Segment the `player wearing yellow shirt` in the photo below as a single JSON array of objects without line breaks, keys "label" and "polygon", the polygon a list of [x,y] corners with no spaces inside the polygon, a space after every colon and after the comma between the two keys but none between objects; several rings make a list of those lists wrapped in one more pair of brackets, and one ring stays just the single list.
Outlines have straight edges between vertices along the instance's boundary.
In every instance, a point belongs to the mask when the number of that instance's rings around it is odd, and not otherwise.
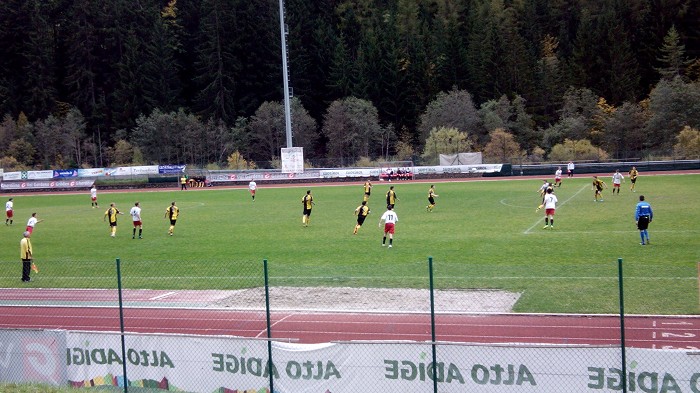
[{"label": "player wearing yellow shirt", "polygon": [[369,179],[364,183],[364,195],[363,199],[364,201],[368,201],[369,199],[370,198],[372,185]]},{"label": "player wearing yellow shirt", "polygon": [[637,178],[639,174],[638,170],[633,166],[631,170],[628,172],[631,184],[630,190],[633,190],[631,191],[636,192],[635,187]]},{"label": "player wearing yellow shirt", "polygon": [[310,217],[313,205],[315,205],[313,198],[311,194],[311,190],[307,190],[306,195],[302,198],[303,210],[302,223],[304,227],[308,226],[310,222]]},{"label": "player wearing yellow shirt", "polygon": [[117,221],[117,215],[122,214],[116,207],[114,203],[110,203],[110,208],[106,211],[104,216],[103,221],[109,219],[109,223],[110,227],[111,237],[116,237]]},{"label": "player wearing yellow shirt", "polygon": [[598,178],[597,176],[593,176],[592,189],[593,191],[594,189],[594,201],[598,203],[599,197],[601,202],[603,201],[602,196],[602,190],[607,187],[606,183]]},{"label": "player wearing yellow shirt", "polygon": [[367,205],[367,201],[363,201],[360,206],[356,208],[354,213],[357,217],[357,223],[354,229],[353,234],[357,234],[359,229],[363,224],[370,211],[369,207]]},{"label": "player wearing yellow shirt", "polygon": [[399,200],[394,190],[394,186],[390,186],[389,190],[386,194],[386,199],[387,207],[388,209],[390,205],[391,206],[392,210],[394,206],[397,200],[398,201]]},{"label": "player wearing yellow shirt", "polygon": [[168,232],[169,236],[173,236],[174,227],[175,227],[179,213],[179,209],[176,205],[176,201],[173,201],[169,207],[166,210],[164,218],[169,218],[170,222],[170,226]]},{"label": "player wearing yellow shirt", "polygon": [[431,185],[428,192],[428,201],[429,203],[427,207],[426,205],[426,211],[431,212],[435,206],[435,197],[439,197],[438,196],[435,192],[434,185]]}]

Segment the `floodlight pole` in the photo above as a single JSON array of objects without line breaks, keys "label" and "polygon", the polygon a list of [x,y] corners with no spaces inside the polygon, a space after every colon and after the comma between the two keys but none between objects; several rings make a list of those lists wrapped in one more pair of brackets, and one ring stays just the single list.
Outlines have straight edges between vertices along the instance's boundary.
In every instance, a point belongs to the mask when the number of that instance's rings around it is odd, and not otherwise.
[{"label": "floodlight pole", "polygon": [[280,27],[281,35],[282,61],[283,74],[284,96],[285,121],[286,139],[287,148],[293,147],[292,138],[290,102],[289,74],[288,63],[288,57],[286,45],[286,38],[288,33],[285,21],[285,15],[284,0],[279,0]]}]

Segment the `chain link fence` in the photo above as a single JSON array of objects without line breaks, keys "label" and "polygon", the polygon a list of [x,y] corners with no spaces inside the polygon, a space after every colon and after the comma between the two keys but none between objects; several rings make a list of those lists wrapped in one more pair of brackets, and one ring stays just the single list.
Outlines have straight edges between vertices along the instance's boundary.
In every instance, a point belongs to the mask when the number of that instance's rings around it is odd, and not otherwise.
[{"label": "chain link fence", "polygon": [[[304,268],[279,261],[237,261],[222,265],[217,261],[115,262],[113,269],[86,262],[85,269],[101,269],[114,274],[54,278],[80,284],[70,289],[0,289],[0,383],[43,383],[49,385],[141,392],[170,391],[211,393],[256,392],[615,392],[700,392],[700,379],[697,317],[625,316],[624,297],[644,295],[624,292],[623,263],[586,267],[570,274],[583,277],[599,274],[601,297],[620,304],[620,315],[530,314],[510,312],[527,294],[502,290],[504,281],[558,279],[553,272],[524,273],[528,266],[449,264],[426,260],[406,261],[424,269],[425,274],[411,276],[384,270],[380,262],[337,268],[324,277],[307,274]],[[185,277],[170,274],[173,264],[189,264],[191,274]],[[662,275],[648,285],[668,285],[674,274]],[[575,284],[552,296],[575,296]]]}]

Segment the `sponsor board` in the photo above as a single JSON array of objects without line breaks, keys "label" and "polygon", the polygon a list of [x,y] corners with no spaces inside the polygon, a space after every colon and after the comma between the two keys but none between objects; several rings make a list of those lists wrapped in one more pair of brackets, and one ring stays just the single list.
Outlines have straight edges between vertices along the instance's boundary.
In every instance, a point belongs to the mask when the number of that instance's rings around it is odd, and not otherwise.
[{"label": "sponsor board", "polygon": [[65,170],[54,170],[53,173],[53,178],[69,178],[78,177],[78,170],[76,169],[69,169]]},{"label": "sponsor board", "polygon": [[157,173],[162,174],[177,174],[184,173],[186,169],[186,165],[160,165],[159,167],[158,165]]},{"label": "sponsor board", "polygon": [[[0,382],[40,382],[77,387],[107,385],[124,387],[123,364],[127,367],[130,386],[152,387],[171,391],[210,392],[223,391],[264,391],[272,375],[278,393],[311,392],[355,393],[359,391],[421,393],[432,390],[434,383],[442,393],[483,392],[525,392],[560,393],[564,391],[589,393],[623,391],[623,383],[618,346],[537,346],[475,345],[451,343],[436,343],[437,362],[432,362],[432,343],[410,342],[375,342],[304,344],[272,342],[273,359],[268,361],[267,341],[229,337],[130,334],[125,337],[125,354],[121,349],[120,335],[111,333],[62,331],[0,330]],[[700,393],[700,372],[697,368],[697,354],[685,351],[627,348],[627,391],[650,393]]]},{"label": "sponsor board", "polygon": [[81,180],[75,179],[77,180],[60,180],[40,181],[36,180],[30,181],[31,180],[16,182],[4,182],[0,184],[0,188],[3,190],[26,190],[49,189],[88,188],[93,185],[94,181],[89,179]]},{"label": "sponsor board", "polygon": [[103,168],[90,168],[88,169],[78,169],[78,176],[81,177],[97,177],[104,176],[105,174],[105,169]]}]

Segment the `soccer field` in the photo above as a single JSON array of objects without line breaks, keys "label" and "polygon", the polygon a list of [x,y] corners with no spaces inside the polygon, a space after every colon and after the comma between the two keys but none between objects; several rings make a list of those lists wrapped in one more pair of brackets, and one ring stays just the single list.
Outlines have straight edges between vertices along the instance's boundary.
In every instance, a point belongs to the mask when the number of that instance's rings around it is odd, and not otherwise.
[{"label": "soccer field", "polygon": [[[609,176],[604,178],[610,188],[604,191],[604,202],[594,203],[590,177],[567,178],[555,192],[559,200],[553,230],[543,230],[543,212],[534,212],[540,201],[538,190],[542,179],[435,182],[438,204],[432,213],[426,212],[428,183],[393,182],[399,199],[395,209],[399,217],[393,249],[381,247],[382,232],[377,223],[385,207],[384,195],[390,184],[376,181],[369,204],[372,211],[358,235],[353,235],[354,211],[363,198],[362,184],[271,187],[261,183],[254,203],[246,189],[209,189],[99,193],[100,209],[91,209],[89,194],[15,196],[15,225],[3,227],[0,242],[0,287],[116,288],[115,258],[121,258],[126,287],[162,289],[229,289],[262,285],[262,259],[269,259],[270,285],[428,288],[427,257],[434,257],[435,287],[449,289],[500,289],[523,293],[514,311],[525,312],[610,313],[618,312],[617,258],[624,258],[626,311],[632,313],[697,314],[700,211],[700,175],[641,176],[635,193],[629,192],[629,181],[623,184],[622,194],[612,196]],[[19,242],[25,223],[33,211],[44,221],[38,224],[31,239],[39,271],[28,285],[20,282]],[[656,216],[650,227],[651,245],[641,247],[633,216],[639,194],[645,195]],[[143,240],[132,239],[129,210],[136,200],[141,203],[144,229]],[[301,197],[311,188],[316,203],[309,228],[301,225]],[[122,212],[116,238],[111,238],[103,214],[112,201]],[[169,223],[163,216],[171,201],[176,201],[182,212],[173,237],[167,235]]]}]

